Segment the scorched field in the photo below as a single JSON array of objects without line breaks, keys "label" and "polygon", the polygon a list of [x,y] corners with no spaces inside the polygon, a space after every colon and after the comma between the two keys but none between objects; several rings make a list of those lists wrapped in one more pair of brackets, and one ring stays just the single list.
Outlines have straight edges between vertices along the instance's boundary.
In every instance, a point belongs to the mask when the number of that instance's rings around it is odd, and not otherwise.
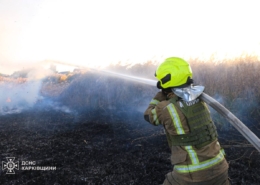
[{"label": "scorched field", "polygon": [[[0,85],[0,152],[2,167],[0,174],[0,185],[29,185],[33,184],[60,185],[86,184],[91,185],[155,185],[162,184],[164,177],[173,167],[170,163],[170,152],[162,126],[154,127],[143,119],[143,113],[150,101],[158,90],[155,88],[88,71],[71,74],[48,76],[40,80],[29,80],[25,78],[2,77]],[[255,84],[248,85],[246,79],[239,83],[244,84],[244,92],[236,86],[238,78],[228,77],[232,82],[229,87],[221,79],[226,74],[211,77],[211,82],[207,81],[205,70],[201,72],[197,66],[203,64],[194,62],[194,73],[197,72],[197,82],[205,85],[208,93],[226,106],[245,123],[259,138],[259,98],[256,102]],[[223,120],[212,110],[213,117],[218,130],[220,143],[225,148],[226,156],[229,166],[229,175],[233,184],[255,185],[260,184],[260,159],[259,152],[253,147],[231,126]],[[135,74],[145,66],[139,66],[128,73]],[[238,66],[230,69],[235,72],[243,69]],[[215,84],[222,84],[219,89]],[[245,87],[251,87],[250,91]],[[246,100],[251,96],[252,100]]]}]

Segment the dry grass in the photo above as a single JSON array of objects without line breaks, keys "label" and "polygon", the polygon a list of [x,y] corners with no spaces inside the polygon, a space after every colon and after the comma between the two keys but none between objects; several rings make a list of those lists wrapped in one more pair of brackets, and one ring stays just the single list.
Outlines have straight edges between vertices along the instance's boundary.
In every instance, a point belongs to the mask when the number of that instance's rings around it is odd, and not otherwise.
[{"label": "dry grass", "polygon": [[[258,129],[260,122],[259,123],[260,115],[260,72],[260,63],[259,59],[255,56],[245,56],[230,60],[226,60],[217,62],[207,62],[196,60],[192,60],[190,61],[193,71],[195,83],[200,84],[205,86],[205,92],[214,97],[235,114],[241,120],[248,125],[254,126],[254,128]],[[225,129],[229,129],[230,124],[226,124],[225,120],[215,113],[215,121],[217,125],[221,126]]]},{"label": "dry grass", "polygon": [[[260,100],[260,60],[255,56],[242,56],[237,58],[227,60],[219,61],[204,61],[197,59],[190,59],[189,61],[193,71],[193,77],[196,84],[204,85],[206,87],[205,92],[213,96],[216,94],[220,94],[220,95],[232,100],[234,99],[241,98],[248,100],[252,99],[252,95]],[[118,71],[124,74],[130,74],[148,78],[155,79],[154,74],[158,63],[149,61],[144,64],[138,64],[130,67],[126,66],[114,65],[109,67],[109,69]]]},{"label": "dry grass", "polygon": [[19,84],[24,83],[28,80],[25,78],[20,78],[22,77],[18,78],[12,78],[0,76],[0,84],[2,84],[6,82],[11,83],[16,83]]},{"label": "dry grass", "polygon": [[212,95],[217,93],[228,98],[234,100],[232,99],[242,98],[246,100],[251,100],[253,95],[257,98],[260,98],[260,80],[258,80],[260,77],[259,69],[260,71],[260,62],[257,57],[251,56],[245,56],[247,57],[236,58],[232,60],[227,60],[220,62],[216,63],[210,62],[206,62],[195,60],[190,61],[194,74],[195,82],[202,84],[206,86],[206,92]]},{"label": "dry grass", "polygon": [[[260,129],[260,71],[260,62],[258,58],[254,56],[244,56],[233,59],[220,61],[204,61],[197,59],[189,59],[192,68],[195,84],[205,85],[205,92],[216,99],[235,114],[235,115],[245,123],[255,126],[256,129]],[[82,75],[78,73],[66,75],[57,74],[49,77],[45,80],[41,91],[43,95],[61,97],[63,102],[72,105],[76,107],[81,106],[88,106],[92,108],[100,109],[104,110],[108,107],[120,107],[125,104],[138,106],[150,101],[157,91],[157,88],[135,83],[129,83],[128,81],[93,73],[89,71],[82,71]],[[109,66],[108,69],[119,73],[132,75],[149,78],[155,80],[154,74],[159,62],[148,61],[148,62],[131,66],[113,65]],[[23,83],[27,80],[25,78],[13,79],[0,76],[0,83],[14,81],[19,83]],[[228,127],[224,120],[217,115],[215,115],[216,124],[221,126]]]},{"label": "dry grass", "polygon": [[[197,84],[205,86],[205,92],[215,98],[226,107],[230,110],[240,119],[247,124],[252,125],[259,130],[260,120],[260,61],[257,56],[242,56],[237,58],[220,61],[204,61],[197,59],[190,59],[189,62],[192,68],[195,85]],[[135,65],[130,68],[126,68],[121,66],[113,66],[115,70],[119,70],[120,72],[154,79],[154,73],[158,64],[150,62],[142,65],[141,64]],[[229,129],[229,124],[218,115],[214,114],[216,124],[225,129]]]}]

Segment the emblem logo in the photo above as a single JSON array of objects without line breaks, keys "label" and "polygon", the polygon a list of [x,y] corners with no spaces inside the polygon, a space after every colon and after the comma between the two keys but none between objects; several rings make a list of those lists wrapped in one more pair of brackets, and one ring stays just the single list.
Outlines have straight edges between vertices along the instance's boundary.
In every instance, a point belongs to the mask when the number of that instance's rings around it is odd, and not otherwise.
[{"label": "emblem logo", "polygon": [[6,174],[15,174],[15,170],[19,170],[19,164],[18,160],[17,162],[13,162],[15,161],[15,157],[6,157],[7,161],[7,162],[2,161],[2,170],[7,170]]}]

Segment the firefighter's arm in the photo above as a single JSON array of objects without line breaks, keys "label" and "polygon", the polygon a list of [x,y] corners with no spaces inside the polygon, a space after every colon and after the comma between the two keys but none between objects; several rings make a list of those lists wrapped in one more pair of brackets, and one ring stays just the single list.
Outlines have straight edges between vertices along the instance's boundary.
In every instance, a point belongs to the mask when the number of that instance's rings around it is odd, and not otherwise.
[{"label": "firefighter's arm", "polygon": [[158,118],[158,109],[157,104],[162,101],[166,100],[166,95],[161,92],[158,92],[155,97],[151,100],[148,107],[144,113],[144,119],[150,123],[154,125],[158,125],[160,124]]}]

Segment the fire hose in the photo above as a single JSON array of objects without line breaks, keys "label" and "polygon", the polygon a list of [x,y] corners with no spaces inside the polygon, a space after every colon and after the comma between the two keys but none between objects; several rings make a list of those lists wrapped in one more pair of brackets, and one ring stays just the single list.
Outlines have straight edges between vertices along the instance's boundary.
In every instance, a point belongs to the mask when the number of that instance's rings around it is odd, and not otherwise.
[{"label": "fire hose", "polygon": [[[249,142],[260,152],[260,139],[243,123],[233,114],[226,108],[213,98],[207,94],[206,93],[202,93],[200,97],[205,102],[214,109],[221,115],[231,123],[247,140]],[[129,75],[126,75],[110,71],[104,70],[99,70],[92,68],[90,68],[96,72],[101,72],[101,73],[128,80],[156,87],[156,85],[157,81],[149,79],[137,77]],[[84,68],[86,67],[65,63],[62,64],[75,66]]]},{"label": "fire hose", "polygon": [[[244,124],[233,114],[226,108],[213,98],[207,94],[206,93],[202,93],[200,97],[205,102],[214,109],[221,115],[231,123],[247,140],[260,152],[260,139]],[[134,81],[139,83],[143,83],[147,85],[154,86],[156,86],[157,81],[149,79],[143,78],[127,75],[122,74],[104,70],[101,70],[102,74],[103,73],[128,80]]]},{"label": "fire hose", "polygon": [[214,99],[205,93],[202,93],[201,98],[201,99],[214,109],[231,123],[246,139],[260,152],[260,141],[258,137],[244,124],[233,114],[226,108]]}]

